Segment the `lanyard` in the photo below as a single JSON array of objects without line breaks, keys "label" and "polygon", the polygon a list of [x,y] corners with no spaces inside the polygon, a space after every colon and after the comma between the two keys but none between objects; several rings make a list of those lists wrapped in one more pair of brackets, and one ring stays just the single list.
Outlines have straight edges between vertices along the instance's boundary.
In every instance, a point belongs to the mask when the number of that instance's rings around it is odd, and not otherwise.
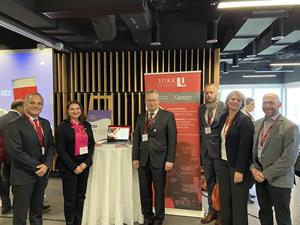
[{"label": "lanyard", "polygon": [[228,132],[232,125],[234,120],[234,116],[230,122],[229,121],[229,116],[227,116],[226,119],[224,126],[223,131],[224,136],[227,138]]},{"label": "lanyard", "polygon": [[216,113],[219,102],[218,101],[214,109],[212,114],[210,116],[207,109],[206,110],[207,120],[207,124],[210,126],[214,120]]},{"label": "lanyard", "polygon": [[277,118],[269,127],[266,133],[264,135],[264,123],[265,121],[263,122],[261,127],[260,130],[260,146],[263,147],[266,141],[272,130],[272,129],[277,122],[278,120]]}]

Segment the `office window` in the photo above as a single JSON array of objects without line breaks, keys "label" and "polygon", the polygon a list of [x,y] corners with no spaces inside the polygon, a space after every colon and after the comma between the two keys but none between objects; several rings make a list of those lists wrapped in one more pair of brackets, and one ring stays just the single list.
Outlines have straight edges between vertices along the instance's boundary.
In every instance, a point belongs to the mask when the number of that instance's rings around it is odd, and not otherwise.
[{"label": "office window", "polygon": [[300,127],[300,100],[299,102],[300,87],[287,87],[286,92],[286,100],[287,118],[295,123]]},{"label": "office window", "polygon": [[220,98],[223,102],[225,102],[228,95],[233,91],[238,91],[242,92],[245,96],[247,99],[247,97],[251,97],[252,95],[252,89],[250,88],[224,88],[226,89],[221,89]]},{"label": "office window", "polygon": [[[282,88],[278,87],[280,88],[274,87],[275,88],[270,87],[272,88],[254,88],[253,91],[253,97],[255,100],[255,105],[256,105],[255,109],[253,113],[253,117],[256,119],[258,119],[264,117],[264,113],[262,110],[262,106],[263,96],[266,94],[270,93],[274,93],[278,95],[282,102],[281,96]],[[282,108],[279,110],[282,111]]]},{"label": "office window", "polygon": [[[237,85],[239,86],[233,85],[223,85],[221,86],[220,87],[220,99],[225,102],[227,96],[231,91],[236,90],[240,91],[244,94],[246,98],[249,97],[254,98],[256,107],[255,108],[254,112],[252,113],[254,118],[257,120],[258,119],[264,117],[264,113],[262,110],[262,99],[265,94],[269,93],[273,93],[277,94],[280,98],[281,99],[283,95],[282,96],[283,89],[282,85],[267,85],[269,86],[263,85]],[[282,108],[280,110],[282,113]]]}]

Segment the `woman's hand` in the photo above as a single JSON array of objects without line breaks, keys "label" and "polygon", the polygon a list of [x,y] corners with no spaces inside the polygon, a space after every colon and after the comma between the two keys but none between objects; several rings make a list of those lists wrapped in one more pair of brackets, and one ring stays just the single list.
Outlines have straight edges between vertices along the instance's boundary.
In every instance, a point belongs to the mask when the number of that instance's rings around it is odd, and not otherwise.
[{"label": "woman's hand", "polygon": [[74,173],[78,175],[78,174],[82,173],[83,170],[82,170],[80,166],[77,166],[75,170],[74,169]]},{"label": "woman's hand", "polygon": [[84,163],[82,163],[78,166],[82,169],[82,171],[86,169],[87,167],[88,166]]},{"label": "woman's hand", "polygon": [[237,172],[237,170],[234,174],[234,182],[235,184],[243,182],[243,173]]}]

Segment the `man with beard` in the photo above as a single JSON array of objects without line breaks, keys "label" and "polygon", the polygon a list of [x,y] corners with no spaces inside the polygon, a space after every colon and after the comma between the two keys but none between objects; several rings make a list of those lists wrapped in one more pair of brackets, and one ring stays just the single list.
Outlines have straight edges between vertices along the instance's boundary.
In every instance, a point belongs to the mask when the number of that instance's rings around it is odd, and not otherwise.
[{"label": "man with beard", "polygon": [[208,214],[201,221],[202,224],[207,224],[216,219],[215,225],[220,225],[221,223],[220,219],[217,212],[212,206],[212,194],[214,186],[217,182],[217,164],[216,160],[220,158],[218,151],[219,147],[219,140],[218,133],[219,123],[219,119],[222,114],[224,110],[224,103],[218,100],[218,88],[213,84],[208,84],[205,88],[204,92],[205,96],[205,104],[201,105],[200,110],[200,131],[201,153],[201,159],[202,165],[207,183],[208,200],[209,208]]},{"label": "man with beard", "polygon": [[261,225],[273,225],[273,208],[274,206],[276,220],[278,225],[291,225],[290,206],[291,190],[294,184],[294,165],[298,156],[299,138],[299,129],[297,125],[285,118],[279,111],[281,104],[279,97],[275,94],[271,93],[265,95],[263,98],[262,108],[265,114],[265,117],[255,122],[255,128],[253,148],[253,163],[251,166],[251,172],[256,181],[256,187],[257,197],[260,209],[259,212],[259,217]]}]

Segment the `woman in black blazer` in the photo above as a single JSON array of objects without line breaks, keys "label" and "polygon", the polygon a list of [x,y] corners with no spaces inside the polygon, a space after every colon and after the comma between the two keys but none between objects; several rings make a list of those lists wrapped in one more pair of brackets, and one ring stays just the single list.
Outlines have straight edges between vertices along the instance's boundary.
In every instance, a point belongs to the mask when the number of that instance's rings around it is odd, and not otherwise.
[{"label": "woman in black blazer", "polygon": [[64,201],[64,211],[66,223],[68,225],[81,225],[83,207],[85,196],[89,171],[89,167],[91,166],[95,143],[90,123],[86,121],[83,112],[83,107],[78,101],[70,101],[67,105],[67,119],[63,121],[57,129],[56,134],[56,147],[58,155],[58,166],[62,178]]},{"label": "woman in black blazer", "polygon": [[252,154],[253,135],[254,129],[253,123],[250,118],[241,111],[241,110],[245,104],[245,97],[240,91],[232,91],[227,97],[225,104],[226,113],[220,117],[220,128],[219,132],[220,142],[220,147],[219,174],[218,179],[220,190],[221,216],[221,221],[222,225],[248,225],[247,205],[249,190],[250,173],[249,168],[251,160]]}]

